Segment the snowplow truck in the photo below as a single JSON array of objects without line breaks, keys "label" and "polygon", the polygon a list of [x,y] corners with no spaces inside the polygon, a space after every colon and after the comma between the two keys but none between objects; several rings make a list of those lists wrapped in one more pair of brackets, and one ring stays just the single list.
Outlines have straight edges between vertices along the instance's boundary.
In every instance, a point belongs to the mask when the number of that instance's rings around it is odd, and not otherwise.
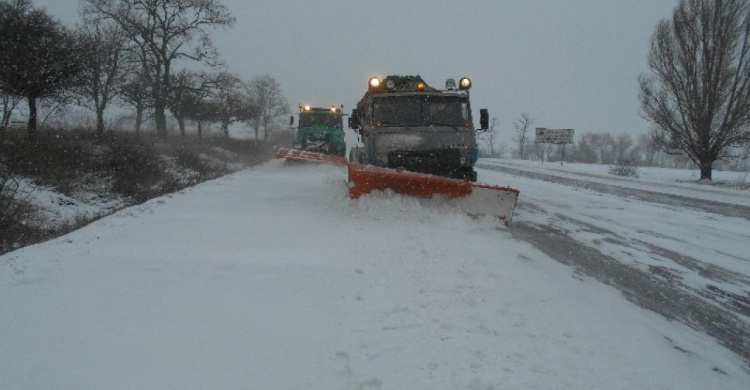
[{"label": "snowplow truck", "polygon": [[[299,122],[295,139],[292,145],[293,149],[283,148],[279,149],[276,154],[276,158],[283,158],[288,161],[315,162],[330,163],[338,165],[346,165],[346,148],[344,136],[342,117],[343,105],[339,108],[334,106],[329,108],[315,107],[300,104]],[[294,124],[294,115],[290,119],[290,125]]]},{"label": "snowplow truck", "polygon": [[[469,95],[471,80],[465,76],[456,83],[454,79],[447,79],[444,91],[431,87],[419,76],[389,76],[383,79],[375,77],[369,79],[368,90],[352,112],[348,124],[359,136],[360,144],[349,151],[349,179],[350,197],[355,198],[374,190],[389,190],[414,196],[431,197],[437,194],[456,199],[470,214],[496,215],[506,223],[510,222],[518,194],[517,190],[511,188],[476,184],[477,176],[474,166],[479,157]],[[487,130],[489,121],[487,109],[480,109],[480,129]]]},{"label": "snowplow truck", "polygon": [[344,140],[344,135],[342,117],[343,106],[339,108],[333,106],[329,108],[313,107],[300,104],[299,121],[296,138],[293,143],[293,148],[310,152],[322,153],[332,155],[345,156],[346,152],[346,146]]},{"label": "snowplow truck", "polygon": [[[469,97],[471,82],[468,78],[462,78],[458,85],[450,78],[446,83],[446,90],[438,90],[427,85],[420,76],[389,76],[384,79],[370,78],[368,89],[349,119],[349,126],[359,134],[363,146],[350,149],[350,161],[382,167],[476,181],[477,177],[473,168],[478,156],[475,130],[472,119]],[[483,129],[487,129],[488,115],[487,110],[480,110],[480,121]]]}]

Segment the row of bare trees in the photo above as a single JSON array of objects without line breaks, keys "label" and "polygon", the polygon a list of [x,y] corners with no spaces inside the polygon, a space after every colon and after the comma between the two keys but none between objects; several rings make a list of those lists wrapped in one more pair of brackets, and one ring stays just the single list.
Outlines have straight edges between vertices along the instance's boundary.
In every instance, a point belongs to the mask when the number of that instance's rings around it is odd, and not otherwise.
[{"label": "row of bare trees", "polygon": [[[558,145],[534,143],[534,135],[531,126],[535,120],[526,114],[514,122],[516,133],[513,139],[514,145],[507,149],[499,149],[510,157],[520,159],[561,161],[611,165],[616,164],[630,164],[640,166],[654,166],[684,168],[689,166],[691,161],[682,154],[672,154],[668,153],[654,142],[654,133],[644,134],[639,135],[635,140],[628,134],[614,134],[607,132],[587,132],[576,137],[573,144],[563,146]],[[505,157],[497,153],[494,157]]]},{"label": "row of bare trees", "polygon": [[[496,126],[498,119],[493,117],[488,131],[478,134],[478,140],[483,144],[482,156],[500,158],[508,157],[519,159],[562,161],[609,165],[622,164],[641,166],[654,166],[680,168],[693,166],[692,160],[681,153],[675,153],[659,144],[658,131],[654,130],[646,134],[641,134],[634,139],[628,134],[614,134],[607,132],[587,132],[575,137],[574,143],[566,146],[535,143],[535,131],[533,126],[537,119],[527,113],[522,113],[512,124],[515,132],[509,139],[512,143],[498,142]],[[732,168],[745,169],[750,165],[747,160],[749,151],[736,148],[726,154],[736,158],[726,158],[718,163],[723,168],[734,169]]]},{"label": "row of bare trees", "polygon": [[247,82],[225,69],[210,39],[209,30],[230,26],[235,22],[227,8],[217,0],[82,0],[82,23],[74,29],[68,29],[42,10],[35,8],[30,0],[0,0],[0,93],[3,99],[2,132],[7,127],[12,111],[23,100],[28,101],[28,131],[33,134],[37,127],[36,106],[39,99],[54,99],[72,101],[89,108],[96,114],[96,132],[105,132],[105,111],[113,105],[132,107],[135,113],[135,131],[140,132],[147,113],[152,116],[158,136],[167,136],[167,113],[173,114],[182,135],[186,134],[186,121],[195,122],[200,137],[205,123],[218,123],[226,135],[232,122],[245,122],[254,129],[256,138],[267,137],[278,118],[290,110],[279,83],[269,74],[258,76]]}]

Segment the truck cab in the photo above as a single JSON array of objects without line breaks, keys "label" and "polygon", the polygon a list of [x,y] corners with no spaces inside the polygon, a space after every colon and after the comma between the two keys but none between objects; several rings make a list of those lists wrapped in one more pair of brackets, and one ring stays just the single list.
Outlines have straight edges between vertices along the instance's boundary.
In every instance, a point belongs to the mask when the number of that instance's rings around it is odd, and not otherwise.
[{"label": "truck cab", "polygon": [[[438,90],[426,84],[420,76],[389,76],[384,79],[374,77],[369,80],[368,90],[352,112],[349,121],[349,127],[355,130],[360,137],[362,146],[353,147],[348,157],[351,162],[476,181],[477,177],[474,167],[478,156],[475,128],[473,122],[469,92],[471,80],[464,77],[457,83],[452,79],[447,79],[445,90]],[[483,108],[480,112],[482,130],[487,128],[488,112]]]},{"label": "truck cab", "polygon": [[344,139],[343,124],[342,118],[343,106],[339,107],[332,106],[328,108],[318,107],[314,107],[300,104],[299,121],[295,139],[293,142],[293,148],[311,152],[315,152],[333,155],[345,156],[346,152],[346,147]]}]

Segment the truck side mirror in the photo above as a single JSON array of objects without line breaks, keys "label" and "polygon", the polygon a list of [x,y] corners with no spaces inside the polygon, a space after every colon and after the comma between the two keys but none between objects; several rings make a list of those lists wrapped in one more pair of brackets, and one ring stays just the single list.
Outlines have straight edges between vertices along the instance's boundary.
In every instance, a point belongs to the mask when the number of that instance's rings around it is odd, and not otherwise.
[{"label": "truck side mirror", "polygon": [[487,109],[480,109],[480,128],[483,130],[487,130],[489,127],[489,114]]},{"label": "truck side mirror", "polygon": [[294,123],[294,116],[292,116],[294,115],[290,116],[289,122],[289,126],[292,127]]},{"label": "truck side mirror", "polygon": [[360,124],[358,115],[358,111],[357,109],[353,109],[351,114],[348,119],[348,124],[349,128],[354,129],[358,129],[360,128]]}]

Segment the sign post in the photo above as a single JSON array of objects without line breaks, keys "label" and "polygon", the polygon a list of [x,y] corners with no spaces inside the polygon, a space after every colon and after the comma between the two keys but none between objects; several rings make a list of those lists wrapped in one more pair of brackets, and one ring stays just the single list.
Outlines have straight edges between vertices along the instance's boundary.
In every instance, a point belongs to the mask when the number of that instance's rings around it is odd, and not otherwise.
[{"label": "sign post", "polygon": [[[562,145],[562,155],[561,166],[564,159],[565,144],[573,144],[574,129],[562,129],[540,128],[535,128],[536,132],[535,143],[548,144],[555,144]],[[542,163],[544,163],[544,152],[543,150]]]}]

